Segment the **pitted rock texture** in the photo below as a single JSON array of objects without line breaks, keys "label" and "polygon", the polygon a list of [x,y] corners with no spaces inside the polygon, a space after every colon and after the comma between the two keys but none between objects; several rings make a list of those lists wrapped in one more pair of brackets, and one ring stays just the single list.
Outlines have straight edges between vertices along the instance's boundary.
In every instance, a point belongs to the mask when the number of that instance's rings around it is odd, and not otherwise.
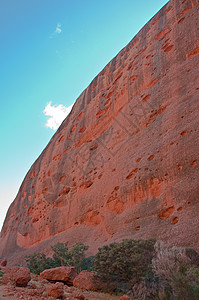
[{"label": "pitted rock texture", "polygon": [[199,232],[199,186],[198,182],[199,174],[199,75],[199,5],[198,0],[171,0],[154,16],[132,40],[99,74],[77,100],[70,114],[64,121],[40,156],[33,165],[27,174],[14,201],[8,211],[1,234],[0,245],[0,257],[19,257],[24,253],[48,250],[53,243],[69,241],[69,246],[80,241],[90,246],[89,254],[96,253],[98,246],[125,238],[143,239],[153,237],[167,241],[171,245],[180,245],[199,248],[198,236]]}]

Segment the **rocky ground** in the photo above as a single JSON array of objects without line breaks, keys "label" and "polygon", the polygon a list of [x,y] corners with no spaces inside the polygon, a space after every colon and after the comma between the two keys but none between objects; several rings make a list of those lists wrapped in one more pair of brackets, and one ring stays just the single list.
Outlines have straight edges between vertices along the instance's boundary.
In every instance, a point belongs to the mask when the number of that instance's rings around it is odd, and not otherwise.
[{"label": "rocky ground", "polygon": [[61,267],[53,268],[43,271],[40,275],[32,274],[28,268],[15,266],[11,268],[7,267],[7,260],[0,260],[0,300],[5,299],[14,300],[18,299],[31,300],[51,300],[56,299],[69,300],[73,300],[77,299],[82,300],[104,300],[108,299],[117,300],[130,300],[128,296],[124,295],[120,297],[119,296],[102,293],[97,291],[93,281],[94,272],[89,272],[85,270],[77,274],[75,267]]},{"label": "rocky ground", "polygon": [[[26,300],[42,300],[46,299],[51,300],[56,298],[51,297],[47,295],[47,291],[50,287],[51,284],[48,284],[40,285],[38,281],[36,284],[32,281],[27,287],[16,287],[12,285],[8,284],[9,285],[0,284],[0,299],[13,300],[23,299]],[[68,300],[82,299],[93,300],[116,300],[121,298],[118,296],[108,294],[89,291],[81,291],[75,288],[70,288],[66,286],[64,288],[64,295],[61,299]]]}]

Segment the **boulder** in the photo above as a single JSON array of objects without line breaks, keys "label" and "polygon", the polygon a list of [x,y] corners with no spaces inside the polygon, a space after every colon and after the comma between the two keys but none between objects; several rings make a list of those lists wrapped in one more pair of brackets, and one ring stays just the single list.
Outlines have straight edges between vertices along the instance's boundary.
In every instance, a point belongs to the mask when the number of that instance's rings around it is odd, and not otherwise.
[{"label": "boulder", "polygon": [[45,270],[40,274],[40,277],[47,280],[51,282],[55,282],[60,281],[65,283],[69,285],[73,285],[73,281],[77,275],[77,273],[75,267],[70,267],[60,266],[62,267],[58,267]]},{"label": "boulder", "polygon": [[1,268],[1,267],[5,267],[7,264],[7,260],[5,259],[1,259],[0,262],[0,270]]},{"label": "boulder", "polygon": [[39,286],[35,289],[37,289],[37,292],[41,295],[46,291],[46,287],[44,286]]},{"label": "boulder", "polygon": [[71,294],[77,290],[73,287],[75,286],[69,286],[71,287],[67,287],[67,293],[71,293]]},{"label": "boulder", "polygon": [[64,294],[64,284],[60,282],[57,282],[51,286],[48,292],[48,296],[52,297],[56,298],[54,299],[61,298]]},{"label": "boulder", "polygon": [[11,269],[6,267],[1,267],[0,270],[3,271],[3,275],[1,280],[2,284],[6,284],[4,285],[8,284],[9,280],[10,282],[10,277]]},{"label": "boulder", "polygon": [[75,278],[73,282],[73,286],[79,289],[83,289],[96,291],[97,290],[96,287],[93,282],[93,278],[95,273],[93,272],[89,272],[86,270],[84,270],[78,274]]},{"label": "boulder", "polygon": [[120,297],[120,300],[130,300],[130,297],[128,295],[124,295]]},{"label": "boulder", "polygon": [[84,300],[85,298],[85,296],[81,293],[77,291],[75,291],[72,293],[72,297],[79,300]]},{"label": "boulder", "polygon": [[7,285],[9,281],[10,280],[8,275],[4,275],[1,280],[1,283]]},{"label": "boulder", "polygon": [[11,270],[10,275],[9,275],[11,280],[15,282],[16,286],[20,287],[24,287],[27,286],[28,282],[31,280],[30,271],[28,268],[24,267],[13,267]]},{"label": "boulder", "polygon": [[11,269],[7,267],[1,267],[1,271],[2,270],[4,274],[9,275],[10,275]]}]

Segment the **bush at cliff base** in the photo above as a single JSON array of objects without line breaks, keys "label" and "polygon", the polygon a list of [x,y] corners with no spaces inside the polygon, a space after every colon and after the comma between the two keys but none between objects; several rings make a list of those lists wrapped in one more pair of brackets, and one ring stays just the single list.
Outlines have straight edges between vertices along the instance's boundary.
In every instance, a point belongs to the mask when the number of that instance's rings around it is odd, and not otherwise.
[{"label": "bush at cliff base", "polygon": [[96,274],[94,277],[94,283],[97,289],[110,292],[128,292],[133,299],[142,300],[148,300],[152,299],[159,300],[199,300],[199,255],[197,251],[191,248],[169,247],[161,241],[155,242],[154,238],[147,240],[124,240],[120,243],[114,243],[101,247],[95,257],[91,257],[85,258],[85,252],[88,247],[80,243],[78,243],[69,250],[66,243],[64,244],[59,243],[53,246],[54,252],[54,259],[47,257],[41,253],[31,255],[27,259],[28,265],[32,272],[39,273],[45,269],[55,267],[59,264],[72,265],[76,264],[77,268],[94,270]]},{"label": "bush at cliff base", "polygon": [[154,253],[154,247],[155,241],[154,239],[144,240],[135,240],[127,239],[119,243],[112,243],[101,248],[100,247],[94,261],[94,269],[97,274],[95,277],[97,285],[98,283],[104,290],[111,291],[118,289],[125,290],[136,283],[141,281],[142,277],[150,270],[150,266]]},{"label": "bush at cliff base", "polygon": [[29,268],[31,272],[39,275],[40,273],[46,269],[49,269],[55,267],[55,263],[51,258],[47,257],[46,256],[44,253],[34,253],[26,257],[27,267]]},{"label": "bush at cliff base", "polygon": [[97,273],[95,277],[95,281],[99,288],[105,291],[128,292],[132,299],[143,300],[148,300],[152,299],[159,300],[199,300],[199,255],[197,251],[191,248],[169,247],[161,241],[147,240],[146,241],[140,240],[125,240],[120,243],[113,243],[107,246],[100,248],[94,261],[94,269]]},{"label": "bush at cliff base", "polygon": [[51,247],[54,253],[53,255],[53,259],[57,267],[58,266],[74,266],[79,274],[80,270],[81,272],[81,267],[84,259],[85,257],[85,251],[88,250],[88,246],[87,246],[80,242],[78,242],[75,244],[73,246],[69,251],[68,246],[68,242],[64,244],[62,243],[58,243],[55,245]]},{"label": "bush at cliff base", "polygon": [[153,259],[149,269],[144,275],[141,280],[134,284],[129,291],[133,299],[142,300],[148,300],[152,299],[159,300],[199,300],[199,269],[198,265],[199,261],[199,255],[196,250],[192,249],[173,246],[174,247],[169,247],[161,241],[157,241],[154,246],[155,251]]},{"label": "bush at cliff base", "polygon": [[82,270],[82,265],[87,262],[87,260],[85,260],[85,252],[88,248],[89,247],[80,242],[76,243],[69,251],[68,245],[68,242],[64,243],[58,243],[51,247],[53,251],[53,255],[52,258],[48,257],[43,253],[35,253],[26,257],[26,259],[27,265],[31,272],[36,273],[34,274],[39,274],[46,269],[48,269],[61,266],[74,266],[76,269],[78,273]]}]

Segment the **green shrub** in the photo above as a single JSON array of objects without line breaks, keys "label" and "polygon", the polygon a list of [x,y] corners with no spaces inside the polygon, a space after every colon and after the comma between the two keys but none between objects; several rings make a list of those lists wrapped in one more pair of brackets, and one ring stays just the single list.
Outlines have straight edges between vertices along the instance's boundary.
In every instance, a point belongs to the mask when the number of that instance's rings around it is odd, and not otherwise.
[{"label": "green shrub", "polygon": [[81,268],[83,261],[85,257],[85,251],[88,250],[88,246],[87,246],[80,242],[78,242],[69,250],[67,244],[68,246],[68,242],[64,244],[62,243],[58,243],[55,245],[51,247],[54,253],[53,255],[53,259],[55,262],[56,266],[74,266],[79,274],[79,272],[80,272],[82,268]]},{"label": "green shrub", "polygon": [[88,250],[89,247],[80,242],[78,242],[71,248],[70,253],[72,258],[72,262],[71,262],[73,266],[75,266],[78,273],[81,272],[82,268],[82,265],[85,258],[85,251]]},{"label": "green shrub", "polygon": [[89,256],[91,257],[84,258],[82,262],[81,269],[81,270],[85,270],[92,271],[94,270],[94,262],[95,256]]},{"label": "green shrub", "polygon": [[26,261],[27,265],[31,272],[39,275],[40,273],[46,269],[48,269],[54,267],[55,267],[55,263],[51,258],[47,257],[46,256],[44,253],[34,253],[34,254],[27,256],[26,257]]},{"label": "green shrub", "polygon": [[191,248],[185,248],[185,252],[186,256],[190,259],[190,262],[188,262],[192,265],[194,265],[199,266],[199,254],[195,249]]},{"label": "green shrub", "polygon": [[58,243],[51,247],[53,251],[54,252],[52,257],[54,261],[56,266],[71,266],[72,260],[72,258],[67,245],[68,245],[68,242],[64,243],[59,243],[58,241]]},{"label": "green shrub", "polygon": [[2,270],[0,270],[0,280],[2,278],[4,274]]},{"label": "green shrub", "polygon": [[109,245],[100,248],[94,260],[94,269],[97,273],[96,278],[96,282],[100,282],[105,290],[116,290],[119,286],[127,284],[126,286],[135,284],[136,282],[140,282],[145,273],[149,270],[153,255],[154,249],[155,239],[143,240],[132,240],[124,240],[120,243],[113,243]]},{"label": "green shrub", "polygon": [[43,253],[35,253],[26,257],[26,259],[27,265],[31,272],[35,273],[36,274],[40,274],[43,270],[56,267],[63,266],[74,266],[76,269],[78,273],[82,270],[82,265],[84,261],[85,257],[85,252],[88,248],[89,247],[80,242],[76,243],[69,251],[68,245],[68,242],[65,243],[58,243],[51,247],[54,253],[53,254],[52,258],[48,257]]}]

